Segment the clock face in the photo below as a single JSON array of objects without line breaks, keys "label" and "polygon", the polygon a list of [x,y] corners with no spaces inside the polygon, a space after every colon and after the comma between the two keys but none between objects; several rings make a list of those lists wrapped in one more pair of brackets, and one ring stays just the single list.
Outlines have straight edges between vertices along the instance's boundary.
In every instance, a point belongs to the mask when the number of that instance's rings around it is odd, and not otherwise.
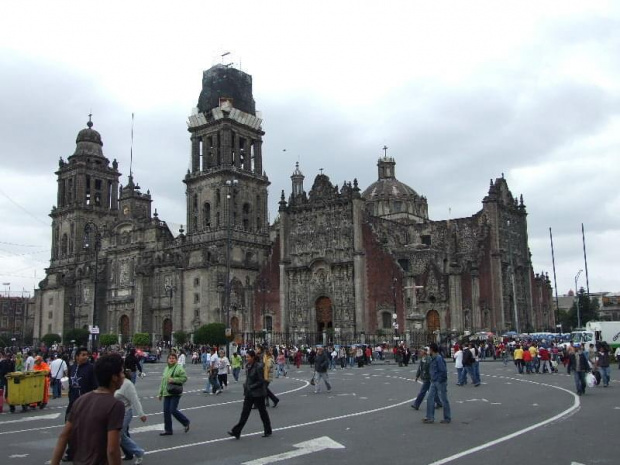
[{"label": "clock face", "polygon": [[130,210],[128,206],[125,206],[123,210],[123,213],[126,217],[130,212]]}]

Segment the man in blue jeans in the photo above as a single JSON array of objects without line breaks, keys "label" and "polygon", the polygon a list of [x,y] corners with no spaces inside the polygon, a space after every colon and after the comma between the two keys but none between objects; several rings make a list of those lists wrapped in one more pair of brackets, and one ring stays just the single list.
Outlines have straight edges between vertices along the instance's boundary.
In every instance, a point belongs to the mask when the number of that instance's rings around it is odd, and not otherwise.
[{"label": "man in blue jeans", "polygon": [[[443,419],[441,423],[447,424],[451,422],[451,411],[449,402],[447,396],[447,369],[445,361],[439,353],[439,347],[435,342],[429,345],[431,359],[430,366],[430,381],[429,400],[434,399],[438,395],[443,407]],[[434,423],[435,402],[431,401],[427,401],[427,409],[426,416],[422,421],[426,424]]]},{"label": "man in blue jeans", "polygon": [[[431,385],[430,374],[430,368],[431,358],[428,354],[428,348],[425,347],[420,350],[420,361],[416,375],[415,381],[421,378],[423,383],[418,395],[412,404],[412,408],[418,410],[426,395]],[[441,409],[442,405],[437,394],[434,400],[436,407]],[[432,398],[429,397],[428,402],[433,402]]]}]

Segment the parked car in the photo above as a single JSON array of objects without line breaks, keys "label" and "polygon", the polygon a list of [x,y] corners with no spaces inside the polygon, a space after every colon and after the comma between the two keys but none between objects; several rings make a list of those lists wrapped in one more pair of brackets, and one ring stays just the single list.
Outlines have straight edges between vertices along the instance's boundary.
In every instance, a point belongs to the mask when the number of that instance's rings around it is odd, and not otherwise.
[{"label": "parked car", "polygon": [[144,362],[147,363],[154,363],[158,362],[157,353],[153,352],[144,352]]}]

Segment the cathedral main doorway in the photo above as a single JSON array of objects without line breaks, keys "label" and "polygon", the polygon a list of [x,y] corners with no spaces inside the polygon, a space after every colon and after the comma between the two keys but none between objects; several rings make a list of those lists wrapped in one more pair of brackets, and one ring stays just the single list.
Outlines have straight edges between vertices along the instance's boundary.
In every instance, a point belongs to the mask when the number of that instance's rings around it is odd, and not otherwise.
[{"label": "cathedral main doorway", "polygon": [[169,343],[171,342],[172,332],[172,323],[171,319],[165,319],[163,322],[162,333],[164,342]]},{"label": "cathedral main doorway", "polygon": [[317,298],[315,305],[317,327],[317,331],[320,332],[333,327],[332,314],[332,307],[331,298],[324,296]]},{"label": "cathedral main doorway", "polygon": [[121,342],[124,344],[130,341],[130,321],[127,315],[124,315],[120,317],[119,322],[119,332],[121,335]]},{"label": "cathedral main doorway", "polygon": [[435,310],[430,310],[427,314],[426,318],[427,330],[429,332],[439,331],[441,326],[440,321],[439,313]]}]

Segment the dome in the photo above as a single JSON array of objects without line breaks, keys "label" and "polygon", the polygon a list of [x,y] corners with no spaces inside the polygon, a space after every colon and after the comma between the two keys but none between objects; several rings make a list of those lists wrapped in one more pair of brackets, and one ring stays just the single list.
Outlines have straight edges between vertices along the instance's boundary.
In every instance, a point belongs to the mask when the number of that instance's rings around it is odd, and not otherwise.
[{"label": "dome", "polygon": [[388,219],[406,221],[422,222],[428,219],[428,208],[426,198],[418,195],[416,191],[407,185],[397,180],[395,176],[395,160],[390,157],[384,157],[379,159],[377,166],[378,166],[379,179],[365,189],[362,195],[366,202],[367,210],[370,214]]},{"label": "dome", "polygon": [[369,186],[363,193],[364,198],[369,201],[392,198],[398,198],[404,200],[418,197],[418,194],[410,187],[394,178],[384,178],[378,180]]},{"label": "dome", "polygon": [[87,125],[88,127],[79,132],[76,139],[76,149],[73,156],[91,156],[104,157],[102,149],[103,144],[100,133],[92,128],[93,124],[89,117]]}]

